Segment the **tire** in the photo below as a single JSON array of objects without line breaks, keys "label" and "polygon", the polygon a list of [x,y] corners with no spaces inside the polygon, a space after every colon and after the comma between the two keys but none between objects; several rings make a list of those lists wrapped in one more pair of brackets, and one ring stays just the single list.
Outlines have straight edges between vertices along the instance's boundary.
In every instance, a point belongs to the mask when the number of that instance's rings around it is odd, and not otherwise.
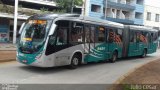
[{"label": "tire", "polygon": [[110,60],[111,63],[113,63],[117,60],[118,56],[118,52],[117,54],[116,50],[113,54],[111,59]]},{"label": "tire", "polygon": [[71,60],[71,64],[69,65],[69,69],[76,69],[78,66],[80,61],[80,57],[79,56],[75,54],[72,58]]},{"label": "tire", "polygon": [[147,55],[147,50],[145,49],[144,48],[143,53],[141,56],[143,58],[145,58]]}]

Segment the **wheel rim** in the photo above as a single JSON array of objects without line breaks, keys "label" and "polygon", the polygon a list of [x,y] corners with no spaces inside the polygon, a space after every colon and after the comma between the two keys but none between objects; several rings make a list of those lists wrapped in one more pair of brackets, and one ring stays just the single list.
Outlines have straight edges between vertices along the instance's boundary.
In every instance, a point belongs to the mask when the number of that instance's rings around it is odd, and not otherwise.
[{"label": "wheel rim", "polygon": [[78,60],[79,62],[78,58],[74,58],[73,61],[73,65],[78,65]]}]

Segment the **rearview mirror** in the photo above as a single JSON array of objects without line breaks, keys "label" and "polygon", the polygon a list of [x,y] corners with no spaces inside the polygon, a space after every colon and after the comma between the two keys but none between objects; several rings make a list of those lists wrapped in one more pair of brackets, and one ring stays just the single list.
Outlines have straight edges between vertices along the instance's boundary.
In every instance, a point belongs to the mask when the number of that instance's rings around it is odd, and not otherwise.
[{"label": "rearview mirror", "polygon": [[51,27],[49,32],[49,36],[53,35],[55,30],[57,26],[57,25],[53,23]]},{"label": "rearview mirror", "polygon": [[25,23],[23,23],[20,28],[19,33],[20,35],[22,33]]}]

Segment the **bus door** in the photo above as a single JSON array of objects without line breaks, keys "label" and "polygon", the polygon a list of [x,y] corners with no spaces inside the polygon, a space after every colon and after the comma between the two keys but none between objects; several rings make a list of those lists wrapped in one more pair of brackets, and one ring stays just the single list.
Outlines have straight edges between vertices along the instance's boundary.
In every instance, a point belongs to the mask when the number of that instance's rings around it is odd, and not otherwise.
[{"label": "bus door", "polygon": [[122,50],[123,46],[122,41],[122,29],[115,28],[111,28],[107,30],[108,32],[108,37],[109,35],[108,40],[108,51],[110,54],[110,59],[111,57],[112,56],[114,51],[117,50],[118,50],[118,57],[121,57],[122,55]]},{"label": "bus door", "polygon": [[103,26],[99,26],[97,30],[96,37],[97,35],[97,41],[95,42],[97,42],[96,46],[96,50],[97,50],[99,55],[97,56],[101,57],[102,60],[105,60],[109,58],[109,50],[108,37],[108,28]]},{"label": "bus door", "polygon": [[131,29],[130,34],[130,38],[129,51],[129,56],[136,56],[138,51],[140,50],[138,50],[139,48],[139,44],[137,43],[139,43],[137,39],[138,39],[137,32],[136,31],[132,31]]},{"label": "bus door", "polygon": [[110,54],[109,54],[111,58],[112,55],[113,50],[114,51],[116,47],[115,38],[116,34],[115,36],[116,32],[115,34],[116,30],[115,29],[111,29],[111,28],[107,30],[108,32],[109,37],[108,38],[108,50]]},{"label": "bus door", "polygon": [[109,28],[106,27],[105,32],[105,48],[106,46],[105,51],[105,55],[106,59],[109,59],[110,55],[110,51],[109,50],[111,49],[109,49],[111,45],[110,46],[109,39],[109,32],[110,34]]},{"label": "bus door", "polygon": [[108,47],[106,47],[105,36],[105,28],[103,27],[92,25],[90,26],[85,26],[85,30],[84,28],[85,34],[85,40],[84,47],[84,51],[86,55],[85,60],[87,62],[93,62],[91,61],[97,62],[101,60],[106,60],[107,56],[108,56],[106,52],[106,49],[108,49]]},{"label": "bus door", "polygon": [[67,48],[69,47],[69,42],[68,44],[69,39],[68,38],[69,26],[69,22],[67,21],[60,21],[56,22],[57,24],[56,35],[55,46],[54,47],[55,57],[56,61],[55,59],[55,64],[60,65],[64,65],[68,64],[68,63],[69,57],[68,59],[69,55],[69,52]]},{"label": "bus door", "polygon": [[83,37],[85,37],[84,42],[84,53],[88,54],[88,53],[92,52],[92,51],[95,47],[96,46],[95,43],[95,33],[96,29],[95,26],[87,25],[84,27],[85,36]]},{"label": "bus door", "polygon": [[149,33],[148,36],[148,52],[151,52],[152,51],[153,41],[153,33]]},{"label": "bus door", "polygon": [[142,36],[143,32],[137,31],[136,34],[136,49],[135,54],[138,55],[142,55],[142,52],[144,48],[144,45],[142,40]]},{"label": "bus door", "polygon": [[140,49],[139,51],[140,47],[139,49],[140,46],[140,32],[136,31],[135,30],[135,34],[136,42],[135,41],[133,48],[134,46],[134,56],[140,55],[139,54]]}]

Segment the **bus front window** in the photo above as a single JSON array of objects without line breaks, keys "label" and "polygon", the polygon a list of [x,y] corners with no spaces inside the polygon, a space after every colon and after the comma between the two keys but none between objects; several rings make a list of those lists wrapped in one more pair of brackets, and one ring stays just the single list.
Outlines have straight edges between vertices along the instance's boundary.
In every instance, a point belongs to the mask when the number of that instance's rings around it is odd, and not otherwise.
[{"label": "bus front window", "polygon": [[49,28],[51,24],[51,20],[29,20],[26,24],[24,28],[23,27],[23,32],[22,32],[19,44],[19,49],[20,47],[21,52],[26,53],[33,53],[38,51],[43,45],[47,36],[47,34],[49,30]]}]

